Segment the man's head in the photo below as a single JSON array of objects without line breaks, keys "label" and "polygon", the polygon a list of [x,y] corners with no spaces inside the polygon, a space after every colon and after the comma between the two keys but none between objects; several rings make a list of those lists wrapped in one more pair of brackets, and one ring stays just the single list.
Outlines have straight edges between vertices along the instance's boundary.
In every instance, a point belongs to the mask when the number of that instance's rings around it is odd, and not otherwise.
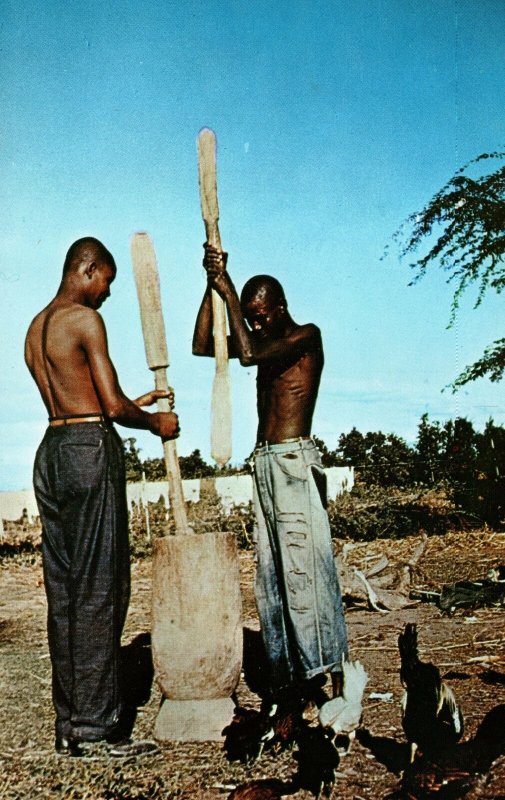
[{"label": "man's head", "polygon": [[116,275],[116,266],[113,256],[99,240],[93,237],[84,237],[74,242],[69,249],[64,262],[62,279],[64,283],[78,279],[84,294],[84,303],[95,309],[99,308],[110,295],[110,286]]},{"label": "man's head", "polygon": [[282,335],[288,318],[287,311],[287,303],[282,286],[274,277],[266,275],[258,275],[248,280],[244,286],[240,298],[242,312],[252,331],[260,338],[275,338]]}]

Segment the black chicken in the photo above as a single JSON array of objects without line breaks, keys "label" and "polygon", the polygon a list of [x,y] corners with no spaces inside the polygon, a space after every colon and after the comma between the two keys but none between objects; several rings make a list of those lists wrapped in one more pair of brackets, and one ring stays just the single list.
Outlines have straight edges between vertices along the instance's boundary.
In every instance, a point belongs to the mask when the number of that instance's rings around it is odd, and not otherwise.
[{"label": "black chicken", "polygon": [[399,635],[398,642],[401,659],[400,677],[406,691],[402,701],[403,716],[402,721],[404,731],[407,739],[411,745],[411,762],[418,747],[425,755],[435,754],[456,743],[463,733],[463,717],[453,692],[442,680],[438,669],[434,664],[421,661],[418,656],[417,639],[417,626],[410,622]]},{"label": "black chicken", "polygon": [[298,748],[295,758],[298,763],[298,771],[293,781],[296,786],[311,792],[317,799],[322,795],[329,798],[335,779],[335,771],[339,763],[339,755],[328,733],[319,724],[316,728],[303,723],[296,735],[296,740]]},{"label": "black chicken", "polygon": [[497,706],[487,713],[472,740],[451,746],[433,756],[421,756],[405,770],[397,797],[412,800],[428,800],[433,797],[439,800],[446,800],[463,797],[475,784],[480,776],[488,772],[494,761],[505,752],[505,703]]},{"label": "black chicken", "polygon": [[266,742],[274,738],[273,718],[271,714],[249,708],[237,706],[234,711],[234,715],[230,724],[223,729],[222,734],[225,738],[224,745],[228,760],[233,761],[237,760],[246,764],[259,759]]}]

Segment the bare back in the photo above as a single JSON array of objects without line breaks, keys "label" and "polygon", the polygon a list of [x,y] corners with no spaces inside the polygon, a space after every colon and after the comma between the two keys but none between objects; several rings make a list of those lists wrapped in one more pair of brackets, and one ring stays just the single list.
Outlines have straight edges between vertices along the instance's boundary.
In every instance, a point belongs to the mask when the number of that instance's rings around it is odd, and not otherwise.
[{"label": "bare back", "polygon": [[290,359],[280,359],[258,366],[257,385],[258,428],[257,435],[257,442],[267,441],[275,443],[286,439],[310,435],[312,421],[324,360],[322,347],[320,341],[315,347],[300,355],[295,356]]},{"label": "bare back", "polygon": [[25,343],[25,360],[38,388],[49,415],[55,417],[66,415],[104,413],[93,383],[85,342],[86,327],[90,322],[96,323],[97,312],[80,304],[55,299],[35,317],[28,330]]}]

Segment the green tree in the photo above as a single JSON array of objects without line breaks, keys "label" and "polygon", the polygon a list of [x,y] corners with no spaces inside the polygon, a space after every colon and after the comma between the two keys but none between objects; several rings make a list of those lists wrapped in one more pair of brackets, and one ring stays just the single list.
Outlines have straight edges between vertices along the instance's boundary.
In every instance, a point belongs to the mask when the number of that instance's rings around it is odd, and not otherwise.
[{"label": "green tree", "polygon": [[365,465],[367,458],[367,450],[363,434],[353,427],[348,434],[341,434],[338,441],[338,451],[341,455],[344,465],[351,465],[356,467]]},{"label": "green tree", "polygon": [[321,459],[323,467],[328,468],[326,467],[340,466],[344,464],[342,456],[340,456],[337,450],[330,451],[324,441],[314,435],[314,440],[321,454]]},{"label": "green tree", "polygon": [[214,467],[205,462],[199,449],[195,449],[189,456],[183,456],[179,457],[179,462],[181,478],[185,479],[206,477],[215,474],[216,470]]},{"label": "green tree", "polygon": [[476,475],[477,455],[476,436],[472,423],[464,418],[458,418],[448,421],[444,426],[445,450],[445,464],[446,478],[452,489],[454,501],[458,507],[472,510],[474,506],[474,495]]},{"label": "green tree", "polygon": [[394,434],[385,434],[380,431],[376,432],[368,432],[365,436],[354,427],[348,434],[340,434],[337,455],[340,463],[355,466],[360,473],[363,480],[367,485],[398,486],[406,485],[411,482],[412,476],[413,452],[402,438]]},{"label": "green tree", "polygon": [[483,432],[476,434],[477,460],[477,469],[486,476],[495,477],[505,477],[505,428],[502,426],[496,426],[493,420],[489,419]]},{"label": "green tree", "polygon": [[[479,170],[485,160],[499,161],[505,157],[505,151],[482,154],[465,165],[441,188],[421,211],[411,214],[393,237],[400,245],[401,258],[415,253],[423,242],[429,242],[428,251],[409,265],[416,273],[411,283],[417,282],[432,264],[438,264],[448,275],[447,281],[455,284],[449,326],[453,324],[462,294],[473,284],[477,287],[476,307],[481,303],[486,292],[490,289],[500,293],[505,286],[505,166],[500,166],[492,172],[474,178],[465,173],[471,168]],[[492,381],[500,381],[505,369],[505,338],[500,338],[486,348],[481,358],[467,367],[452,383],[453,392],[470,381],[486,376]]]},{"label": "green tree", "polygon": [[444,433],[438,421],[430,422],[427,412],[422,415],[418,428],[418,432],[415,451],[413,459],[414,463],[414,477],[417,482],[430,486],[434,485],[442,479],[443,475],[442,463],[444,450]]},{"label": "green tree", "polygon": [[151,458],[143,460],[142,467],[146,481],[161,481],[166,480],[167,476],[166,468],[164,459],[160,458]]},{"label": "green tree", "polygon": [[[140,449],[136,446],[136,438],[130,437],[123,440],[127,481],[132,482],[141,481],[144,474],[146,481],[158,481],[166,479],[166,469],[164,459],[160,458],[140,459]],[[214,467],[205,462],[199,449],[195,449],[189,456],[179,456],[180,474],[183,479],[199,478],[212,475],[217,471]]]},{"label": "green tree", "polygon": [[402,438],[394,434],[384,434],[380,431],[375,433],[370,432],[365,435],[365,443],[367,450],[367,482],[382,486],[404,486],[409,484],[412,479],[413,452]]},{"label": "green tree", "polygon": [[129,482],[134,482],[142,480],[142,464],[140,458],[140,451],[136,444],[136,439],[133,437],[122,439],[125,458],[126,480]]},{"label": "green tree", "polygon": [[495,528],[502,528],[505,524],[505,428],[495,425],[491,418],[486,424],[483,433],[476,435],[477,458],[477,469],[476,496],[477,513]]}]

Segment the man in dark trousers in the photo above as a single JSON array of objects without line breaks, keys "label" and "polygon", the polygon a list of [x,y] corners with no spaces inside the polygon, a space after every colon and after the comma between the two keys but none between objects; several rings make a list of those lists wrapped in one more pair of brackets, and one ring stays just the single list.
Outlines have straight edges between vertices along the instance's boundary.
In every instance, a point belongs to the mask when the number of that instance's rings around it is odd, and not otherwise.
[{"label": "man in dark trousers", "polygon": [[120,689],[120,640],[129,602],[130,576],[126,487],[122,442],[112,423],[148,430],[164,439],[177,437],[179,430],[176,413],[147,413],[140,408],[170,395],[166,392],[150,392],[134,401],[124,395],[109,355],[105,327],[98,310],[110,294],[110,287],[116,275],[116,265],[110,252],[96,239],[88,236],[73,243],[66,256],[61,283],[54,299],[32,320],[25,342],[25,359],[49,414],[49,425],[37,452],[34,467],[34,486],[42,524],[42,549],[44,576],[48,605],[48,637],[52,669],[52,689],[56,720],[56,751],[62,755],[82,756],[87,742],[106,741],[111,745],[107,752],[119,756],[138,755],[143,746],[127,739],[126,719],[129,713]]},{"label": "man in dark trousers", "polygon": [[243,366],[257,365],[257,404],[259,421],[254,459],[254,500],[256,519],[256,545],[257,565],[255,591],[263,638],[269,663],[273,699],[322,673],[331,672],[334,697],[342,692],[342,660],[347,654],[347,635],[326,510],[326,484],[320,456],[311,434],[312,419],[324,361],[320,330],[315,324],[297,325],[290,315],[282,287],[275,278],[265,275],[254,276],[245,285],[239,299],[226,267],[227,255],[206,244],[204,262],[208,278],[207,288],[197,317],[192,350],[197,355],[213,356],[211,289],[215,289],[226,302],[230,328],[229,355],[238,358]]}]

